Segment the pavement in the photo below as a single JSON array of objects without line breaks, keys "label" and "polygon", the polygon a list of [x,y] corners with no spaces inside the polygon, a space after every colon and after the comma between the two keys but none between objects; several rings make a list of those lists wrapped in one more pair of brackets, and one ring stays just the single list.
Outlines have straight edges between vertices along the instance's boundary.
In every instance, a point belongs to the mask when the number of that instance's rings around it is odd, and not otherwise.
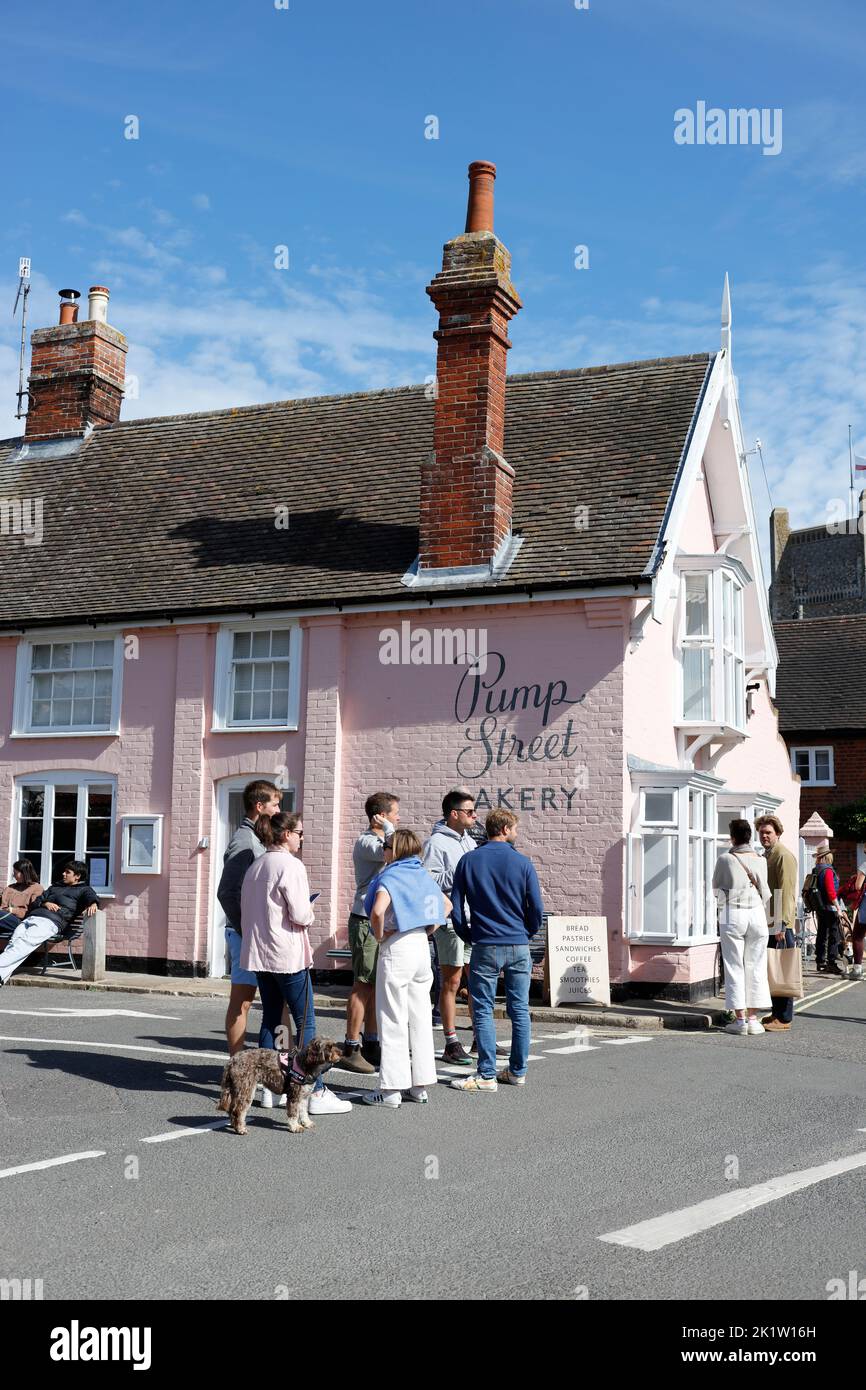
[{"label": "pavement", "polygon": [[[821,1300],[853,1271],[866,1272],[862,1216],[866,1174],[866,984],[822,979],[798,1010],[792,1032],[742,1039],[715,1028],[642,1030],[536,1023],[527,1086],[472,1096],[438,1084],[427,1104],[386,1112],[355,1103],[350,1114],[321,1117],[309,1134],[289,1136],[280,1110],[252,1109],[245,1138],[229,1133],[215,1107],[224,1055],[223,999],[44,989],[24,984],[0,992],[0,1279],[43,1279],[44,1299],[206,1299],[363,1298],[555,1300]],[[327,1080],[337,1093],[357,1093],[376,1082],[333,1069]],[[341,1036],[343,1009],[320,1010],[319,1032]],[[440,1082],[455,1073],[440,1065]]]}]

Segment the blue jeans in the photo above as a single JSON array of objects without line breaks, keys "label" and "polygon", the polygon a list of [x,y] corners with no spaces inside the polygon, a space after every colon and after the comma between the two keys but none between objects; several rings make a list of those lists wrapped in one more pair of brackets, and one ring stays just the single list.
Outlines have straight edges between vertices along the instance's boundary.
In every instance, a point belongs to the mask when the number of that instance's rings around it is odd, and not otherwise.
[{"label": "blue jeans", "polygon": [[[283,1004],[287,1005],[294,1024],[299,1049],[303,1048],[315,1037],[316,1025],[311,978],[309,969],[294,973],[256,972],[262,1007],[262,1020],[259,1037],[259,1048],[276,1049],[275,1034],[281,1023]],[[314,1087],[314,1092],[323,1089],[323,1083],[320,1077]]]},{"label": "blue jeans", "polygon": [[[792,1023],[794,1010],[794,999],[789,997],[772,997],[772,1017],[784,1023]],[[771,933],[768,942],[768,949],[779,949],[796,946],[793,929],[786,928],[783,942],[777,942],[775,935]]]},{"label": "blue jeans", "polygon": [[512,1025],[512,1038],[509,1069],[514,1076],[525,1076],[530,1045],[530,1019],[528,1005],[532,963],[528,945],[473,945],[469,968],[469,989],[473,1006],[474,1027],[478,1048],[478,1075],[490,1080],[496,1077],[496,1040],[493,1010],[499,973],[504,972],[506,992],[506,1010]]}]

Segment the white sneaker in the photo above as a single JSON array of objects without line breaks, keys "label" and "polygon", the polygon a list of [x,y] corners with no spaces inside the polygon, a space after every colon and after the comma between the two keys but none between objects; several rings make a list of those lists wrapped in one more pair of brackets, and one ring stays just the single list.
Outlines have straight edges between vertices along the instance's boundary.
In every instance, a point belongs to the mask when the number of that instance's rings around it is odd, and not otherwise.
[{"label": "white sneaker", "polygon": [[262,1085],[259,1087],[261,1094],[259,1100],[259,1105],[263,1108],[273,1108],[274,1104],[274,1097],[272,1091]]},{"label": "white sneaker", "polygon": [[321,1090],[311,1093],[308,1104],[308,1111],[310,1115],[321,1115],[351,1112],[352,1106],[350,1102],[339,1098],[326,1087]]},{"label": "white sneaker", "polygon": [[509,1042],[501,1041],[496,1043],[495,1051],[498,1056],[510,1057],[511,1049],[511,1043]]},{"label": "white sneaker", "polygon": [[858,980],[862,980],[863,976],[863,969],[862,965],[854,965],[851,969],[849,978]]},{"label": "white sneaker", "polygon": [[748,1035],[758,1035],[766,1033],[764,1027],[758,1019],[748,1019],[746,1032],[747,1031]]},{"label": "white sneaker", "polygon": [[[370,1091],[365,1091],[362,1098],[364,1104],[396,1109],[402,1104],[402,1094],[399,1090],[383,1092],[381,1089]],[[426,1091],[423,1097],[426,1101]]]},{"label": "white sneaker", "polygon": [[737,1035],[746,1035],[748,1031],[748,1025],[746,1019],[736,1019],[725,1026],[725,1031]]}]

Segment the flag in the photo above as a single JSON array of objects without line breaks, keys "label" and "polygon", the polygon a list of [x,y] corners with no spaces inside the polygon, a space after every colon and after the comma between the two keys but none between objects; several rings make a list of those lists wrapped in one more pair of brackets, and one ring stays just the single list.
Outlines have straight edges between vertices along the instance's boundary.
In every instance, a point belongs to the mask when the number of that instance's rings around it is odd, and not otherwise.
[{"label": "flag", "polygon": [[862,472],[866,472],[866,457],[856,455],[856,453],[853,455],[855,471]]}]

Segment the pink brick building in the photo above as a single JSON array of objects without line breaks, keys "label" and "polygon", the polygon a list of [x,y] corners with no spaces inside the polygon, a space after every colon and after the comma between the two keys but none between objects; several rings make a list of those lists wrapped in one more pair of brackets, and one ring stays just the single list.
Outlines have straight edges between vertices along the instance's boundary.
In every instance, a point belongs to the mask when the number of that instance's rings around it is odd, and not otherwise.
[{"label": "pink brick building", "polygon": [[709,877],[730,816],[777,810],[797,851],[798,793],[772,702],[776,664],[732,370],[727,295],[719,352],[506,379],[507,323],[520,309],[506,249],[493,233],[492,165],[472,165],[467,231],[449,242],[430,294],[439,313],[437,385],[132,422],[119,421],[125,339],[105,322],[107,292],[92,291],[86,321],[65,305],[61,325],[36,333],[27,433],[1,446],[0,489],[9,530],[0,616],[0,787],[7,858],[34,858],[45,881],[72,853],[85,858],[107,906],[110,966],[220,976],[224,969],[222,918],[215,896],[224,845],[240,813],[240,788],[255,775],[275,779],[305,818],[305,861],[318,899],[313,937],[319,970],[334,966],[328,952],[343,944],[352,891],[351,850],[370,790],[399,793],[404,823],[428,832],[445,791],[466,784],[483,808],[509,804],[522,815],[522,847],[535,859],[548,912],[606,917],[612,991],[697,997],[712,986],[718,940]]}]

